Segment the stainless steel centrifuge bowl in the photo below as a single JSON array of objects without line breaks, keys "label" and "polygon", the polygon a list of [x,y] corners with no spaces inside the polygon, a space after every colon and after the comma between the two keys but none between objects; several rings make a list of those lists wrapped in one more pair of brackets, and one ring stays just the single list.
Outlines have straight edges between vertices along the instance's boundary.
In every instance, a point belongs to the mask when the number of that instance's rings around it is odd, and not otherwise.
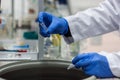
[{"label": "stainless steel centrifuge bowl", "polygon": [[85,74],[84,74],[82,70],[70,69],[72,70],[67,70],[67,68],[70,63],[71,62],[66,61],[56,60],[41,60],[39,61],[30,61],[20,62],[12,63],[5,65],[1,67],[0,68],[0,77],[4,78],[8,80],[79,80],[89,77]]}]

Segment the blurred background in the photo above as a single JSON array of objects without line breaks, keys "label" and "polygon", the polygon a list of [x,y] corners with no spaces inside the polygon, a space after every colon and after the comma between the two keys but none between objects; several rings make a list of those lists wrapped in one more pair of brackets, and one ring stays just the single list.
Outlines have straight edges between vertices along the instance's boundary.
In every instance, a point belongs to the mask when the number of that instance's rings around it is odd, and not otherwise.
[{"label": "blurred background", "polygon": [[50,13],[55,15],[59,17],[65,17],[74,14],[79,11],[83,11],[89,8],[96,7],[98,6],[100,2],[105,1],[103,0],[0,0],[1,5],[0,10],[0,22],[3,24],[0,24],[0,60],[28,60],[47,59],[57,59],[70,60],[76,55],[79,53],[88,52],[97,52],[104,51],[112,53],[112,52],[116,52],[120,50],[120,40],[119,33],[115,31],[101,36],[94,37],[82,40],[78,42],[73,43],[69,45],[66,44],[63,38],[59,35],[53,35],[49,38],[44,38],[39,35],[39,29],[38,25],[35,21],[36,18],[39,12],[42,11],[50,12]]},{"label": "blurred background", "polygon": [[[10,75],[7,76],[11,78],[11,72],[10,74],[9,71],[13,71],[13,77],[16,77],[17,79],[18,80],[18,77],[14,76],[18,74],[19,75],[17,70],[21,69],[22,70],[23,69],[23,73],[21,70],[20,73],[22,76],[26,75],[31,78],[36,73],[37,74],[37,78],[39,78],[38,72],[39,73],[41,69],[41,76],[44,68],[46,73],[48,70],[47,76],[51,72],[53,79],[55,76],[57,71],[55,70],[60,70],[60,75],[64,75],[66,76],[66,74],[70,73],[70,75],[73,75],[73,78],[76,77],[73,70],[73,72],[66,71],[67,66],[71,63],[72,58],[76,56],[78,53],[91,52],[96,52],[105,51],[111,53],[112,53],[116,52],[120,50],[120,34],[116,31],[100,36],[93,37],[76,42],[69,45],[65,43],[63,37],[57,34],[55,35],[51,35],[51,37],[47,38],[43,38],[39,33],[39,28],[38,23],[35,22],[39,12],[44,11],[48,12],[56,16],[60,17],[64,17],[75,14],[79,11],[83,11],[89,8],[91,8],[99,6],[100,1],[101,2],[105,0],[0,0],[0,66],[13,62],[23,61],[19,63],[14,65],[8,65],[1,68],[0,69],[0,73],[1,75],[3,69],[3,74],[5,72],[4,68]],[[84,72],[80,71],[77,73],[79,77],[84,77],[83,73]],[[25,68],[29,68],[27,73]],[[24,66],[22,66],[18,64],[22,64]],[[67,79],[63,76],[61,76],[65,79]],[[46,61],[41,61],[43,60],[48,60]],[[29,61],[31,62],[26,62],[24,61]],[[57,64],[55,65],[53,67],[53,64]],[[68,76],[70,80],[70,76],[68,75]],[[19,76],[21,80],[22,77]],[[16,72],[14,71],[16,68]],[[32,79],[30,80],[34,80],[36,79]],[[88,80],[92,80],[94,79],[90,79]],[[85,75],[85,76],[89,77],[86,75]],[[32,60],[33,62],[30,61]],[[26,66],[28,67],[23,67]],[[62,73],[64,72],[65,74]],[[31,75],[33,72],[32,76]],[[9,79],[12,80],[14,79]]]}]

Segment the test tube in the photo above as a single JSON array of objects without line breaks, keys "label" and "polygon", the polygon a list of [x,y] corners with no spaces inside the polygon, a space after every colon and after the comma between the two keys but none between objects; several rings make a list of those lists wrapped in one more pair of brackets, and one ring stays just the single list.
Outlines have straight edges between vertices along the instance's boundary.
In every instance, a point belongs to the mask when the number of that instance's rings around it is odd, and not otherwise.
[{"label": "test tube", "polygon": [[39,23],[42,28],[47,31],[47,26],[42,22],[40,23]]}]

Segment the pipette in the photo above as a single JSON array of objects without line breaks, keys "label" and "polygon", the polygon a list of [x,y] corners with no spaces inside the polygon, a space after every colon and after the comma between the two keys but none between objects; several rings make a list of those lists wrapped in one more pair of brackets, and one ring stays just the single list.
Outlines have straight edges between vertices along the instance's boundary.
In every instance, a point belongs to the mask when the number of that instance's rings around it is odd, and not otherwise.
[{"label": "pipette", "polygon": [[67,67],[67,71],[68,70],[75,67],[73,64],[71,64]]}]

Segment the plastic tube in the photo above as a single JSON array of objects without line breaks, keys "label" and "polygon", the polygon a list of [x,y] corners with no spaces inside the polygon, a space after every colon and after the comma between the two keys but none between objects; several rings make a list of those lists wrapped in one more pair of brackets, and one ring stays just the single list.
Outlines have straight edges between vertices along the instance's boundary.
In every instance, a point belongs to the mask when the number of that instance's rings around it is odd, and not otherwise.
[{"label": "plastic tube", "polygon": [[68,70],[75,67],[73,64],[71,64],[67,67],[67,71]]},{"label": "plastic tube", "polygon": [[42,22],[43,23],[39,23],[42,28],[47,31],[47,26]]}]

